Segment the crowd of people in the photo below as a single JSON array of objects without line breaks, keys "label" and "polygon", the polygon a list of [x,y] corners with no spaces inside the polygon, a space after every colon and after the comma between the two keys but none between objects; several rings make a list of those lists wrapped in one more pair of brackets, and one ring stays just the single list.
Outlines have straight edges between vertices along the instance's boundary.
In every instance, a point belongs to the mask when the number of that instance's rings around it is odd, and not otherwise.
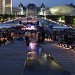
[{"label": "crowd of people", "polygon": [[0,47],[3,43],[5,45],[11,43],[13,43],[14,39],[14,38],[20,41],[23,40],[25,40],[27,46],[29,46],[29,42],[31,41],[35,41],[39,43],[43,43],[44,45],[45,36],[45,32],[43,27],[40,27],[39,30],[24,30],[26,31],[19,29],[10,29],[12,28],[8,29],[1,29],[0,32]]},{"label": "crowd of people", "polygon": [[0,47],[2,43],[3,44],[5,45],[6,44],[13,43],[14,39],[15,38],[20,41],[23,40],[25,40],[27,46],[29,46],[30,41],[34,41],[41,44],[44,44],[45,40],[45,38],[50,39],[52,39],[54,41],[58,41],[59,45],[60,43],[64,43],[65,42],[67,44],[71,44],[75,42],[75,33],[70,31],[73,29],[69,30],[71,29],[67,30],[66,29],[64,30],[51,30],[49,31],[42,26],[37,29],[39,30],[24,30],[26,31],[19,29],[4,29],[0,30]]},{"label": "crowd of people", "polygon": [[45,38],[45,32],[43,27],[40,27],[38,31],[32,31],[34,30],[30,31],[26,31],[25,34],[26,45],[29,46],[29,42],[34,41],[32,42],[36,41],[35,42],[44,44]]},{"label": "crowd of people", "polygon": [[60,31],[62,30],[56,31],[54,31],[53,36],[54,37],[52,37],[54,41],[58,41],[58,44],[63,44],[64,43],[68,45],[74,44],[75,42],[75,30],[71,29],[66,29],[64,30]]},{"label": "crowd of people", "polygon": [[2,43],[3,45],[4,43],[4,45],[8,43],[12,43],[13,39],[12,34],[10,31],[10,29],[3,29],[1,30],[0,31],[0,47]]}]

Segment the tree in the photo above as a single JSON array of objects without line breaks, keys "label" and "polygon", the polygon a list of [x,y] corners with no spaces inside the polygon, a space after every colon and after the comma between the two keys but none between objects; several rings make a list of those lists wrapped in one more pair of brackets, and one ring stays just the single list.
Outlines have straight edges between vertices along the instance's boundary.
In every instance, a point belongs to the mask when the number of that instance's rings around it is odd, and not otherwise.
[{"label": "tree", "polygon": [[75,23],[75,16],[65,16],[65,22],[67,25],[71,25]]}]

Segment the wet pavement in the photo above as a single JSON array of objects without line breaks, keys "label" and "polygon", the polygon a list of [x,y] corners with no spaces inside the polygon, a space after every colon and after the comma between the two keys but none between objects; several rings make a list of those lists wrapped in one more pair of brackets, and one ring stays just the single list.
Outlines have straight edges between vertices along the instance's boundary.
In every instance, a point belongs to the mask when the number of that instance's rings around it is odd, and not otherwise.
[{"label": "wet pavement", "polygon": [[44,46],[43,44],[43,48],[48,51],[51,55],[58,63],[62,65],[64,69],[68,71],[73,75],[75,75],[75,51],[74,50],[61,47],[52,42],[46,42]]},{"label": "wet pavement", "polygon": [[51,75],[49,74],[54,75],[70,75],[70,73],[69,73],[62,68],[58,63],[51,59],[47,61],[46,59],[46,62],[41,60],[35,64],[37,64],[37,66],[33,69],[25,69],[25,70],[23,74],[24,75]]},{"label": "wet pavement", "polygon": [[21,41],[14,41],[14,43],[12,44],[4,45],[0,46],[0,75],[22,75],[23,67],[24,67],[25,55],[25,50],[28,48],[25,46],[25,42]]},{"label": "wet pavement", "polygon": [[[27,47],[25,44],[25,41],[17,41],[15,40],[12,44],[4,45],[0,46],[0,75],[23,75],[24,69],[24,64],[26,56],[26,52],[28,48]],[[70,71],[69,72],[73,75],[75,75],[75,71],[74,73],[75,69],[75,59],[74,61],[75,56],[75,52],[74,51],[69,49],[70,50],[63,48],[62,48],[56,45],[52,42],[45,42],[45,44],[41,46],[45,49],[44,50],[48,51],[51,55],[57,62],[63,66],[64,70]],[[42,69],[41,71],[44,73]],[[34,73],[33,71],[34,75],[37,75]],[[36,73],[38,72],[36,71],[35,71]],[[31,75],[31,72],[30,73]]]}]

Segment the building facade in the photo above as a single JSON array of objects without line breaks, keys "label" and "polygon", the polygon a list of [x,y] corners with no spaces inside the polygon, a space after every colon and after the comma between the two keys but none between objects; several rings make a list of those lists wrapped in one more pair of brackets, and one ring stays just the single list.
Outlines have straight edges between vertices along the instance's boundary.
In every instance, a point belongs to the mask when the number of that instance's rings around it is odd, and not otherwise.
[{"label": "building facade", "polygon": [[5,3],[4,5],[5,1],[6,0],[0,0],[0,14],[4,14],[5,10]]},{"label": "building facade", "polygon": [[12,15],[16,15],[14,16],[19,15],[25,15],[26,17],[26,7],[22,5],[24,4],[20,3],[21,4],[17,7],[13,7],[12,10]]},{"label": "building facade", "polygon": [[40,15],[44,16],[46,9],[44,4],[42,2],[42,5],[40,7],[40,12],[39,10],[38,15]]},{"label": "building facade", "polygon": [[24,6],[23,5],[21,2],[18,9],[20,9],[19,15],[26,15],[26,7]]},{"label": "building facade", "polygon": [[12,10],[12,15],[16,15],[14,16],[19,15],[20,15],[20,11],[22,11],[17,7],[13,7]]},{"label": "building facade", "polygon": [[12,14],[12,0],[5,0],[5,14]]},{"label": "building facade", "polygon": [[37,8],[35,4],[28,4],[28,5],[26,9],[26,16],[37,16]]},{"label": "building facade", "polygon": [[12,0],[0,0],[0,14],[12,14]]},{"label": "building facade", "polygon": [[31,16],[37,16],[38,14],[38,10],[37,12],[38,9],[36,5],[34,4],[29,4],[26,6],[24,6],[21,2],[18,7],[13,7],[12,10],[12,14],[14,15],[18,15]]}]

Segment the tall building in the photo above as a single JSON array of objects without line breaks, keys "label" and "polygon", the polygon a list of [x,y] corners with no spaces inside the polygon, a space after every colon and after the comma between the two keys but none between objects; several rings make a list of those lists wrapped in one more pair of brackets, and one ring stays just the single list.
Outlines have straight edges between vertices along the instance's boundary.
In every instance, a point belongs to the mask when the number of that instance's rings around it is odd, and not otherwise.
[{"label": "tall building", "polygon": [[0,14],[12,14],[12,0],[0,0]]},{"label": "tall building", "polygon": [[5,14],[12,14],[12,0],[5,0]]},{"label": "tall building", "polygon": [[2,3],[6,3],[4,1],[6,0],[0,0],[0,14],[4,14],[4,12],[5,8],[4,10],[5,4]]}]

